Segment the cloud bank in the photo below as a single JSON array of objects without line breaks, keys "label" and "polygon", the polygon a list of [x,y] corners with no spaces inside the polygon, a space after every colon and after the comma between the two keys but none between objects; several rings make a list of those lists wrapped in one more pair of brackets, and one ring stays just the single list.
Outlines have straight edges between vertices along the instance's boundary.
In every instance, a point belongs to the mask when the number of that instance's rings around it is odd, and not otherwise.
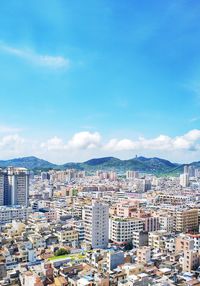
[{"label": "cloud bank", "polygon": [[122,151],[125,150],[164,150],[168,151],[177,150],[183,150],[194,151],[200,149],[200,130],[196,129],[194,129],[181,136],[172,137],[165,135],[160,135],[157,137],[148,139],[141,137],[136,140],[124,139],[119,140],[117,139],[111,139],[104,147],[108,150]]},{"label": "cloud bank", "polygon": [[[0,153],[1,159],[6,159],[18,156],[25,156],[34,155],[57,162],[78,161],[94,157],[108,156],[112,155],[120,157],[132,157],[133,154],[140,154],[150,156],[161,156],[173,160],[196,160],[200,160],[200,129],[194,129],[182,135],[173,137],[166,135],[161,135],[151,138],[140,137],[134,140],[127,138],[112,138],[108,140],[103,139],[99,132],[94,132],[86,131],[75,133],[72,137],[67,140],[57,136],[54,136],[46,140],[36,141],[24,137],[19,134],[13,132],[18,129],[6,127],[1,129],[12,134],[1,134],[0,139]],[[170,155],[174,156],[174,159],[170,157],[168,156]]]}]

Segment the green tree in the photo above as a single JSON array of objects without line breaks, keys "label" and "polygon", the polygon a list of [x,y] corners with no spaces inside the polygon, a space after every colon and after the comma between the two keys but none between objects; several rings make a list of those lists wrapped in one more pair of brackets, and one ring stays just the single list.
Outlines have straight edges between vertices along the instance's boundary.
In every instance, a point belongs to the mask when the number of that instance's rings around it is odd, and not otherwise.
[{"label": "green tree", "polygon": [[72,196],[77,196],[78,192],[78,190],[77,189],[73,189],[72,192]]},{"label": "green tree", "polygon": [[63,248],[58,249],[55,253],[55,256],[59,256],[63,255],[70,254],[70,251]]}]

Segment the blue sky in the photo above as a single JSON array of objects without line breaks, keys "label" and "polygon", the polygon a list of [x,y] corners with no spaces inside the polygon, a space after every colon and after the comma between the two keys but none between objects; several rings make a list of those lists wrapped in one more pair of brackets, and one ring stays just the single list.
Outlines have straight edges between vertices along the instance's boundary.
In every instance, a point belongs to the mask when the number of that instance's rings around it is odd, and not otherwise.
[{"label": "blue sky", "polygon": [[2,0],[0,4],[0,76],[1,80],[0,89],[1,106],[0,113],[0,157],[4,159],[21,156],[36,155],[55,162],[80,161],[95,157],[112,155],[122,158],[131,158],[136,154],[148,156],[161,156],[174,161],[187,161],[200,160],[200,126],[200,23],[199,19],[200,9],[199,1],[146,0],[136,1],[105,0],[99,1],[95,0],[46,0],[10,1]]}]

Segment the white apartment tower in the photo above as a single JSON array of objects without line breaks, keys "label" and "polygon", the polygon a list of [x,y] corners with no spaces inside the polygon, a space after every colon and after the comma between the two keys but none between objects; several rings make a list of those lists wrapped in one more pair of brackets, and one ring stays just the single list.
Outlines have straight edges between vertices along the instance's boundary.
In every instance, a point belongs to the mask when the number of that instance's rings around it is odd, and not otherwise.
[{"label": "white apartment tower", "polygon": [[23,168],[8,168],[8,177],[10,189],[11,197],[11,205],[15,205],[28,206],[29,186],[29,173],[27,169]]},{"label": "white apartment tower", "polygon": [[85,241],[93,247],[91,248],[106,248],[108,244],[109,226],[109,207],[106,205],[100,202],[95,201],[90,205],[85,206],[83,212],[83,217],[85,229]]},{"label": "white apartment tower", "polygon": [[185,174],[181,174],[180,177],[180,185],[183,187],[188,187],[189,185],[189,174],[187,173],[183,173]]},{"label": "white apartment tower", "polygon": [[29,173],[27,169],[23,168],[16,168],[10,167],[6,170],[2,171],[0,171],[0,205],[5,205],[10,206],[17,205],[24,206],[28,206],[29,188]]}]

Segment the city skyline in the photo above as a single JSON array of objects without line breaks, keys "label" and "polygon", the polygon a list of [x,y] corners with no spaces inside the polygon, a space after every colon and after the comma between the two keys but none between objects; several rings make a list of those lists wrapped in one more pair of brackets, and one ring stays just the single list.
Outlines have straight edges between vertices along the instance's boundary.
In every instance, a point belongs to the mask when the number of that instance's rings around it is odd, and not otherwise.
[{"label": "city skyline", "polygon": [[155,1],[151,3],[145,0],[141,2],[129,0],[125,3],[114,1],[88,1],[84,3],[80,1],[37,1],[26,3],[19,1],[2,2],[0,13],[1,24],[0,28],[1,98],[0,129],[0,159],[6,159],[33,155],[57,163],[63,163],[71,161],[83,161],[95,157],[112,156],[124,159],[133,157],[137,154],[149,157],[157,156],[176,162],[200,161],[200,118],[199,114],[200,98],[199,71],[200,25],[198,19],[200,8],[200,3],[183,1]]},{"label": "city skyline", "polygon": [[109,0],[27,0],[1,0],[0,5],[0,100],[0,285],[39,286],[137,286],[142,285],[165,286],[200,286],[200,83],[199,79],[200,55],[200,2],[184,0],[129,0],[125,1]]}]

